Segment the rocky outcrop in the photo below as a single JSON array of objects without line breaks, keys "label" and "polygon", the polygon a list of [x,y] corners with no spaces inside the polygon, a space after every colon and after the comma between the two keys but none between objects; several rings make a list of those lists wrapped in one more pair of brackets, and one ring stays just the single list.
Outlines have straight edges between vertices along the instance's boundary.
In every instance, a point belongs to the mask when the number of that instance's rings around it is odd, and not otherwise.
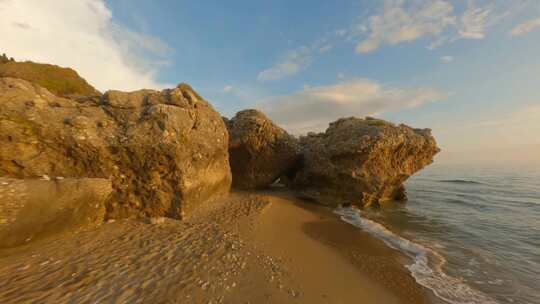
[{"label": "rocky outcrop", "polygon": [[38,85],[23,80],[11,78],[0,78],[0,176],[18,178],[34,178],[46,175],[50,177],[89,178],[103,178],[111,180],[113,191],[106,203],[106,218],[115,218],[137,216],[181,218],[200,203],[229,192],[231,176],[228,158],[228,136],[226,128],[219,114],[189,86],[182,84],[175,88],[161,91],[145,90],[130,92],[109,91],[102,96],[72,99],[58,97]]},{"label": "rocky outcrop", "polygon": [[80,96],[102,95],[96,89],[86,82],[86,80],[79,76],[77,72],[72,69],[61,67],[56,65],[37,63],[29,61],[23,62],[17,62],[12,58],[9,60],[0,60],[0,77],[9,77],[23,79],[41,86],[57,96],[68,97],[82,97]]},{"label": "rocky outcrop", "polygon": [[226,121],[229,132],[229,147],[230,161],[233,178],[233,187],[241,189],[255,189],[268,187],[281,176],[288,173],[295,165],[298,159],[298,155],[297,140],[275,124],[262,113],[256,110],[246,110],[238,112],[232,119]]},{"label": "rocky outcrop", "polygon": [[103,222],[105,214],[105,202],[112,190],[110,181],[106,179],[95,179],[91,178],[79,179],[60,179],[52,180],[20,179],[4,178],[0,177],[0,248],[16,246],[57,233],[72,232],[87,228],[95,227]]},{"label": "rocky outcrop", "polygon": [[403,182],[410,176],[432,162],[434,156],[439,150],[429,129],[414,129],[404,125],[396,126],[385,121],[371,118],[362,119],[356,118],[347,118],[331,123],[326,132],[319,134],[311,134],[300,139],[300,143],[303,155],[303,167],[297,173],[292,182],[293,187],[301,191],[303,195],[324,204],[334,205],[341,204],[353,204],[361,206],[377,205],[380,201],[391,200],[404,200],[406,196]]}]

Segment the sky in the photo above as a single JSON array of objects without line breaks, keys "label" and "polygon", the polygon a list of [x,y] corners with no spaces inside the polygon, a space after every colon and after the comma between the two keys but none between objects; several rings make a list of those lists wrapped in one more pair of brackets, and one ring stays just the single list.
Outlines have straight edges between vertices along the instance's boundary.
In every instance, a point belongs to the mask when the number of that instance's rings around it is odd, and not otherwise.
[{"label": "sky", "polygon": [[325,130],[329,123],[341,117],[373,116],[421,128],[431,128],[442,150],[435,162],[451,164],[523,165],[540,167],[540,0],[340,0],[330,1],[300,0],[246,1],[129,0],[0,0],[0,52],[19,60],[29,60],[71,67],[102,92],[110,89],[133,90],[144,88],[160,89],[174,86],[181,82],[189,83],[223,115],[230,117],[240,109],[258,108],[294,135]]}]

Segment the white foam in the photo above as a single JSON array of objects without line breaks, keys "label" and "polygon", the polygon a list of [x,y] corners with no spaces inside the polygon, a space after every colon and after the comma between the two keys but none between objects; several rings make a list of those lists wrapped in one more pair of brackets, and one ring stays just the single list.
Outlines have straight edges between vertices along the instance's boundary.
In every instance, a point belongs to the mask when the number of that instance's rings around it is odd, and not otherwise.
[{"label": "white foam", "polygon": [[472,288],[459,279],[449,276],[442,271],[442,267],[446,262],[444,258],[435,251],[416,243],[410,241],[393,233],[382,225],[373,221],[361,217],[359,210],[352,208],[341,208],[334,211],[336,214],[340,215],[342,220],[359,228],[382,240],[390,247],[403,252],[413,260],[412,264],[406,266],[419,284],[431,290],[440,298],[452,304],[496,304],[497,302],[484,294]]}]

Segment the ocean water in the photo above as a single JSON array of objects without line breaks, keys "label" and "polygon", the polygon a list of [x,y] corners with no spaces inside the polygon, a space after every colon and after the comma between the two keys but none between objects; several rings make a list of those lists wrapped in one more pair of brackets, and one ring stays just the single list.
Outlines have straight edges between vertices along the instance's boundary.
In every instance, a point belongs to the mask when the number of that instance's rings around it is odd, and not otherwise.
[{"label": "ocean water", "polygon": [[449,303],[527,303],[540,304],[540,168],[508,169],[451,168],[432,165],[411,178],[406,184],[409,200],[406,204],[388,204],[378,209],[361,210],[346,208],[336,210],[343,220],[360,228],[383,240],[386,244],[408,255],[414,261],[406,266],[420,284],[432,290],[442,299]]}]

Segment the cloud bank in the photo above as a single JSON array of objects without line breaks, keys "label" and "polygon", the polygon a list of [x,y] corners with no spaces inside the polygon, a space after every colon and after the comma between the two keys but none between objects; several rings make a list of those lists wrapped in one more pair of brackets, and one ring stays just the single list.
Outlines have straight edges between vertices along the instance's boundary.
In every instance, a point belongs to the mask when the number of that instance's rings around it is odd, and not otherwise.
[{"label": "cloud bank", "polygon": [[57,1],[53,0],[1,0],[0,8],[0,51],[19,60],[30,60],[74,68],[79,74],[100,90],[114,89],[129,90],[144,88],[161,88],[168,85],[158,81],[156,77],[157,69],[167,63],[166,59],[173,51],[158,38],[131,30],[114,22],[110,11],[102,0]]},{"label": "cloud bank", "polygon": [[[386,0],[382,6],[366,20],[354,25],[349,32],[349,36],[359,40],[356,46],[356,52],[363,54],[372,52],[384,45],[395,45],[414,41],[422,38],[429,39],[428,49],[434,49],[446,44],[462,39],[484,39],[489,29],[505,18],[514,14],[531,3],[527,1],[474,0],[463,1],[466,5],[458,5],[461,1],[437,0]],[[531,23],[528,27],[524,26],[525,30],[535,25]]]},{"label": "cloud bank", "polygon": [[[279,80],[296,74],[308,68],[317,57],[331,50],[338,44],[346,41],[355,43],[355,53],[364,54],[370,53],[386,45],[391,46],[423,39],[428,40],[426,48],[432,50],[461,39],[483,40],[487,35],[489,30],[507,17],[515,16],[522,10],[531,6],[532,1],[526,0],[505,1],[501,0],[469,0],[465,1],[451,0],[382,0],[377,2],[375,10],[364,16],[359,16],[349,28],[330,31],[331,34],[322,34],[320,39],[309,45],[290,50],[278,61],[258,74],[257,80],[263,82]],[[534,19],[520,25],[512,31],[512,35],[521,35],[529,32],[540,26],[540,19]]]},{"label": "cloud bank", "polygon": [[436,101],[446,98],[447,94],[436,89],[430,88],[398,88],[383,85],[375,81],[367,79],[354,79],[324,86],[307,87],[290,95],[270,98],[257,105],[275,121],[294,134],[301,134],[311,131],[318,131],[323,130],[327,127],[328,123],[341,117],[379,115],[386,112],[392,112],[407,108],[417,107],[427,103]]},{"label": "cloud bank", "polygon": [[371,16],[366,23],[361,24],[358,28],[363,32],[367,32],[368,37],[356,45],[356,51],[359,53],[368,53],[374,51],[383,44],[395,45],[400,43],[413,41],[422,37],[429,36],[438,36],[445,30],[456,23],[456,18],[452,15],[454,8],[450,3],[441,0],[417,1],[409,1],[410,5],[406,5],[406,1],[397,0],[395,1],[386,1],[380,13]]}]

